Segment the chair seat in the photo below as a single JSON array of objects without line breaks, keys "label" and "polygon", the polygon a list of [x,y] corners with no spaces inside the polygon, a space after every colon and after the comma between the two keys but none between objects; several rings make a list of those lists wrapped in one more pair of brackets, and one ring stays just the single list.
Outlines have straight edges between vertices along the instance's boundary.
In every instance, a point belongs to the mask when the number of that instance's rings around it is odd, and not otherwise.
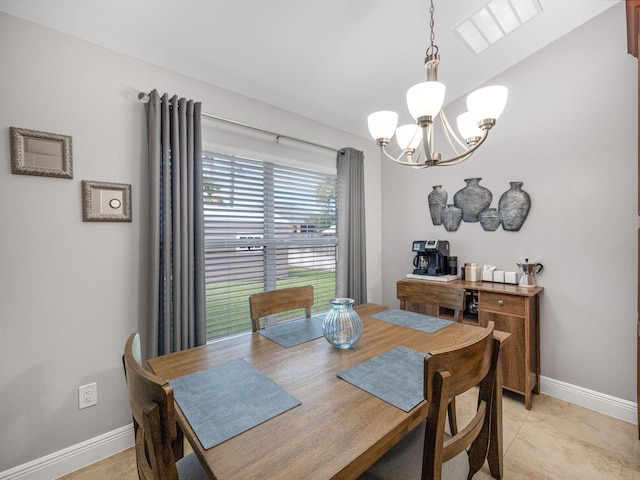
[{"label": "chair seat", "polygon": [[176,466],[178,473],[178,478],[181,480],[205,480],[209,478],[195,454],[191,453],[176,462]]},{"label": "chair seat", "polygon": [[[422,476],[422,463],[426,422],[423,421],[375,463],[372,467],[359,477],[359,480],[420,480]],[[442,465],[442,480],[466,480],[469,472],[469,463],[467,453],[463,452]],[[449,438],[448,434],[444,435]]]}]

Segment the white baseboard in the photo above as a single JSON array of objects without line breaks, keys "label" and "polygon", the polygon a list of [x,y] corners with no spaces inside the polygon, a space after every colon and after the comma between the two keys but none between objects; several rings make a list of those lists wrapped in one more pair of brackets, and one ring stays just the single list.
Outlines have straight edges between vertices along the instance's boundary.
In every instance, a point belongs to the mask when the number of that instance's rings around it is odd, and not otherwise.
[{"label": "white baseboard", "polygon": [[636,403],[591,390],[556,380],[546,377],[540,376],[540,389],[541,393],[620,419],[638,425],[637,408],[638,407]]},{"label": "white baseboard", "polygon": [[[25,464],[0,473],[0,480],[50,480],[79,469],[133,446],[133,425],[128,425]],[[637,425],[637,404],[632,402],[549,378],[540,376],[540,389],[541,393],[632,423]]]},{"label": "white baseboard", "polygon": [[89,465],[128,448],[134,446],[133,425],[131,424],[112,431],[27,463],[2,472],[0,472],[0,480],[51,480]]}]

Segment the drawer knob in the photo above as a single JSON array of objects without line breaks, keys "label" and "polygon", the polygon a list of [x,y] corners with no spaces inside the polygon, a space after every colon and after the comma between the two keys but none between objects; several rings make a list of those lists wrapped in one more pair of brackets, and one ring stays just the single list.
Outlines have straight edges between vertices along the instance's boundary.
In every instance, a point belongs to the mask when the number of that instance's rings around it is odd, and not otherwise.
[{"label": "drawer knob", "polygon": [[504,305],[504,301],[502,300],[498,300],[498,302],[497,302],[499,306],[503,306]]}]

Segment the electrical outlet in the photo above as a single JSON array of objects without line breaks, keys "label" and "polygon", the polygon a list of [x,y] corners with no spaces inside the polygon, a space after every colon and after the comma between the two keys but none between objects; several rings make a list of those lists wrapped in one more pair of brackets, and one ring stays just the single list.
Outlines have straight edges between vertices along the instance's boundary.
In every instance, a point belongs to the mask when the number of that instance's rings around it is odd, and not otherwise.
[{"label": "electrical outlet", "polygon": [[97,404],[97,383],[93,383],[78,387],[78,392],[79,410],[87,407],[92,406]]}]

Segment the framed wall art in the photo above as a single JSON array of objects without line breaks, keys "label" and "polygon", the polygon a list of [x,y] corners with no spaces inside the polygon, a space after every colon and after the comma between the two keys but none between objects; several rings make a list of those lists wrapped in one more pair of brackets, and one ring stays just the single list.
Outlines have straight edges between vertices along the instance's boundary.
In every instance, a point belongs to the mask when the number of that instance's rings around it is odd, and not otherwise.
[{"label": "framed wall art", "polygon": [[131,201],[131,185],[125,184],[92,181],[82,180],[82,200],[83,222],[132,222]]},{"label": "framed wall art", "polygon": [[70,136],[32,130],[14,127],[10,127],[10,139],[11,151],[12,173],[17,174],[42,176],[73,179],[72,167],[72,140]]}]

